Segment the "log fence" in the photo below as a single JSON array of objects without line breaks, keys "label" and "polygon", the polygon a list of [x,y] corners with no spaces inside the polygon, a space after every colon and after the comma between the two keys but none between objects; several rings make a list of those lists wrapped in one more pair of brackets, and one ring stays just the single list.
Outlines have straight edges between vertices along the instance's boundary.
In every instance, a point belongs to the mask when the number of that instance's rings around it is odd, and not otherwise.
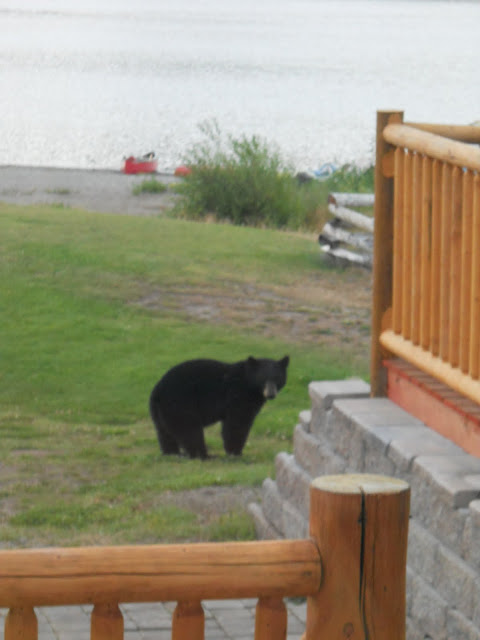
[{"label": "log fence", "polygon": [[373,238],[374,222],[373,218],[351,208],[354,207],[372,207],[374,203],[374,194],[356,193],[330,193],[328,199],[328,210],[333,215],[333,219],[325,224],[318,239],[321,250],[329,255],[336,262],[353,264],[368,268],[372,268],[373,250]]},{"label": "log fence", "polygon": [[177,601],[172,620],[172,640],[203,640],[205,636],[202,600],[256,597],[255,640],[286,640],[287,614],[283,598],[290,596],[307,596],[306,640],[330,640],[335,637],[355,640],[405,640],[405,614],[406,560],[410,491],[403,480],[371,475],[325,476],[314,480],[310,488],[310,539],[300,540],[113,547],[57,548],[0,551],[0,606],[9,609],[5,624],[5,640],[37,640],[38,628],[35,607],[92,603],[90,640],[121,640],[125,633],[120,603]]},{"label": "log fence", "polygon": [[386,373],[383,360],[395,356],[400,357],[475,402],[480,403],[480,150],[480,127],[403,123],[403,112],[378,112],[377,117],[377,132],[374,213],[375,217],[373,285],[371,377],[372,396],[386,395]]}]

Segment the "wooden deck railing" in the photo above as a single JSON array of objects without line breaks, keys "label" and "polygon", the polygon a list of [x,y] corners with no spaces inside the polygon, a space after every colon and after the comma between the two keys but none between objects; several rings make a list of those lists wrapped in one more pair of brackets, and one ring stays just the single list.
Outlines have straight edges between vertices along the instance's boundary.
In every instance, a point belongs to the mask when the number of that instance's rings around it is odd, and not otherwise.
[{"label": "wooden deck railing", "polygon": [[374,289],[373,299],[372,332],[371,385],[373,395],[385,395],[385,371],[381,361],[393,354],[406,360],[476,402],[480,403],[480,150],[480,128],[472,126],[429,125],[416,123],[404,124],[402,112],[379,112],[377,118],[377,137],[375,183]]},{"label": "wooden deck railing", "polygon": [[92,604],[91,640],[120,640],[123,636],[123,619],[119,603],[177,601],[172,619],[172,640],[204,640],[204,617],[201,600],[257,597],[255,640],[286,640],[287,614],[283,599],[287,596],[308,596],[305,640],[330,640],[335,637],[359,640],[405,640],[405,604],[406,558],[410,492],[407,484],[401,480],[367,475],[320,477],[312,483],[310,494],[310,539],[298,540],[181,545],[75,548],[0,551],[0,606],[9,609],[5,625],[5,640],[37,640],[38,634],[35,606]]}]

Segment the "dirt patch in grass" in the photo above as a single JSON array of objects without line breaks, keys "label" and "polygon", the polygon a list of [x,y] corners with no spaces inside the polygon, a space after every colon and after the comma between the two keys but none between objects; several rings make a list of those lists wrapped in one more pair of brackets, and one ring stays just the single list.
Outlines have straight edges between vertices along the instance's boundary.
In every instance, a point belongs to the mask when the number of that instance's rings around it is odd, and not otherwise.
[{"label": "dirt patch in grass", "polygon": [[167,505],[173,505],[192,512],[197,515],[201,524],[209,524],[218,518],[218,516],[225,515],[235,511],[246,510],[248,504],[259,501],[261,496],[261,489],[257,488],[237,486],[225,487],[219,487],[211,486],[192,490],[182,491],[167,491],[162,494],[160,498],[160,504]]},{"label": "dirt patch in grass", "polygon": [[180,288],[168,287],[156,288],[143,293],[135,303],[150,309],[172,313],[199,321],[245,329],[266,337],[272,337],[304,345],[321,343],[336,348],[348,346],[356,358],[368,357],[370,334],[370,320],[371,274],[367,271],[354,269],[340,273],[325,271],[307,281],[288,286],[265,287],[254,284],[220,283],[207,288]]}]

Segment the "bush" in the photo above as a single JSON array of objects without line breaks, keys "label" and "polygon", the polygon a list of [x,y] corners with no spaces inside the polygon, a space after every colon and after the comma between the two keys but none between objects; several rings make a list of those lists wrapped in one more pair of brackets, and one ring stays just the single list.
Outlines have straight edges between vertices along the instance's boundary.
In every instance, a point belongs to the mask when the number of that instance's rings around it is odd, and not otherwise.
[{"label": "bush", "polygon": [[299,186],[294,176],[283,164],[278,153],[269,149],[264,141],[257,137],[235,139],[229,136],[225,142],[215,122],[203,124],[201,128],[206,140],[193,147],[185,162],[193,171],[185,180],[179,190],[183,197],[182,204],[184,211],[188,216],[200,218],[212,213],[220,220],[226,220],[238,225],[242,225],[298,228],[304,224],[305,213],[302,209],[301,196]]},{"label": "bush", "polygon": [[150,178],[143,181],[137,185],[133,189],[133,194],[138,195],[142,193],[162,193],[167,190],[167,186],[163,183],[154,178]]},{"label": "bush", "polygon": [[343,166],[329,177],[326,183],[329,192],[364,193],[374,193],[374,167],[372,166],[365,169],[361,169],[352,164],[348,164]]},{"label": "bush", "polygon": [[[214,120],[200,126],[205,140],[192,147],[186,159],[186,165],[191,168],[191,172],[177,189],[182,197],[180,207],[182,214],[192,218],[201,218],[213,214],[217,220],[225,220],[237,225],[262,226],[281,228],[319,230],[328,216],[327,203],[328,192],[333,190],[356,191],[365,190],[365,173],[355,167],[345,166],[325,182],[315,180],[300,182],[291,169],[284,165],[278,153],[257,136],[236,138],[223,136]],[[341,181],[345,183],[344,188],[338,186]]]}]

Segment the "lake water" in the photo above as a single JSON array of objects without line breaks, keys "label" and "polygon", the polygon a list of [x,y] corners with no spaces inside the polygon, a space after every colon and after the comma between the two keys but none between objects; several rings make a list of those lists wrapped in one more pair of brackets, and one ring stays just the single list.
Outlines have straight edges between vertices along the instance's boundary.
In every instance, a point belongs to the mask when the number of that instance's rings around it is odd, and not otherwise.
[{"label": "lake water", "polygon": [[156,151],[161,169],[171,169],[181,163],[188,148],[201,137],[199,123],[215,119],[222,131],[236,137],[258,135],[277,146],[284,158],[298,169],[316,168],[328,161],[364,164],[373,160],[376,109],[403,109],[407,120],[467,124],[480,119],[480,1],[244,0],[111,0],[75,2],[71,0],[0,0],[0,164],[96,168],[119,168],[125,155]]}]

